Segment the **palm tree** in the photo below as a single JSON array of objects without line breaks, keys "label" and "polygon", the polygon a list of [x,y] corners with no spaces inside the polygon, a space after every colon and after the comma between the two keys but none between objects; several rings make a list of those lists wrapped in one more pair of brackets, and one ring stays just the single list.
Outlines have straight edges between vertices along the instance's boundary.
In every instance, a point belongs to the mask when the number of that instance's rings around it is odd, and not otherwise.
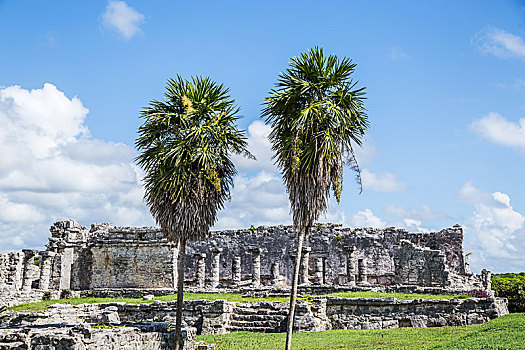
[{"label": "palm tree", "polygon": [[217,211],[223,208],[225,201],[230,199],[230,191],[236,171],[235,167],[230,158],[232,153],[253,157],[247,150],[245,132],[237,129],[236,124],[239,110],[229,95],[229,90],[207,78],[197,77],[187,81],[179,77],[168,80],[163,101],[153,101],[140,113],[145,122],[139,128],[136,146],[140,153],[136,160],[144,171],[145,200],[149,207],[152,215],[168,240],[178,243],[179,251],[178,260],[177,303],[175,339],[176,349],[180,348],[180,337],[182,317],[185,249],[187,241],[200,240],[206,235],[216,219]]},{"label": "palm tree", "polygon": [[299,270],[304,238],[310,230],[315,220],[326,210],[331,188],[337,201],[340,202],[343,178],[343,164],[350,165],[356,173],[358,182],[362,190],[359,167],[352,145],[361,146],[363,137],[369,125],[364,106],[364,88],[358,88],[351,78],[356,66],[349,58],[338,59],[335,55],[325,56],[322,48],[314,47],[307,52],[291,59],[289,68],[279,76],[275,88],[266,99],[262,115],[273,128],[269,136],[277,165],[282,172],[289,197],[294,227],[298,237],[287,330],[286,349],[290,349],[294,318]]}]

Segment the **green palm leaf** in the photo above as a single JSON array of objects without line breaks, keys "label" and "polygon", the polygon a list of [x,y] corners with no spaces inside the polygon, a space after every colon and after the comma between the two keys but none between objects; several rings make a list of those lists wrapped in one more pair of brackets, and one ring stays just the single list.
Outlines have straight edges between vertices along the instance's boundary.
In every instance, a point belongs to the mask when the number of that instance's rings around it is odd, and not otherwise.
[{"label": "green palm leaf", "polygon": [[348,164],[356,173],[358,182],[362,190],[359,167],[353,149],[354,145],[361,146],[363,138],[369,126],[364,104],[365,95],[364,88],[357,88],[351,77],[356,65],[348,58],[339,59],[334,55],[325,56],[322,48],[315,47],[309,51],[291,59],[289,68],[279,76],[275,88],[266,99],[262,115],[266,119],[266,123],[273,127],[269,136],[276,163],[282,172],[289,198],[295,229],[298,234],[298,241],[291,296],[289,320],[286,343],[286,349],[290,349],[300,260],[304,237],[321,214],[326,210],[331,188],[337,201],[340,202],[343,179],[343,165]]}]

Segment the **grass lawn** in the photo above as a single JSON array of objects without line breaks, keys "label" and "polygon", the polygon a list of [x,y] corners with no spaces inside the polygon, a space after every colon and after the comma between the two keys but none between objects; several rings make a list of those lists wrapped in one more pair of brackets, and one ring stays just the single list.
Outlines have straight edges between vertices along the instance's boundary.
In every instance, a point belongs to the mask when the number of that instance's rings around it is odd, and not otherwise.
[{"label": "grass lawn", "polygon": [[[525,349],[525,314],[510,314],[481,325],[458,327],[419,328],[405,328],[385,330],[337,330],[331,331],[298,333],[293,336],[293,349],[475,349]],[[266,334],[243,332],[237,332],[224,335],[206,335],[198,336],[198,340],[217,344],[217,350],[249,349],[268,350],[284,348],[285,334]]]},{"label": "grass lawn", "polygon": [[[84,298],[76,298],[47,300],[35,303],[22,304],[10,307],[8,310],[19,311],[40,312],[45,310],[47,306],[58,303],[62,304],[66,303],[75,305],[91,303],[125,302],[131,304],[150,304],[154,301],[145,301],[141,298],[137,299],[115,298],[96,298],[86,297]],[[325,295],[328,296],[333,296],[349,298],[373,298],[394,297],[405,300],[420,299],[439,299],[466,298],[466,295],[433,295],[394,293],[362,292],[342,292]],[[241,301],[247,302],[270,301],[288,301],[289,297],[262,297],[258,298],[244,297],[240,294],[230,293],[184,293],[184,300],[201,300],[199,299],[214,300],[223,299],[234,302]],[[155,298],[156,300],[165,301],[176,301],[176,294],[171,295],[161,296]]]}]

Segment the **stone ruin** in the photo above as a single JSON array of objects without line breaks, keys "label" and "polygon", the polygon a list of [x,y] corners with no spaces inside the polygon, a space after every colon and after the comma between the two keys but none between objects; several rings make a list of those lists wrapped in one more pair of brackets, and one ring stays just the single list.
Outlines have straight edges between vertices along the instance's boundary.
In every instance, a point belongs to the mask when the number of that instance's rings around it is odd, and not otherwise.
[{"label": "stone ruin", "polygon": [[[171,348],[176,308],[175,302],[162,302],[155,300],[152,304],[130,305],[123,303],[72,306],[56,305],[41,313],[2,311],[6,306],[68,296],[83,296],[140,298],[146,294],[163,295],[174,293],[177,279],[177,244],[166,240],[157,227],[118,227],[111,224],[93,224],[90,229],[70,220],[55,223],[50,229],[51,236],[45,250],[26,249],[21,252],[0,254],[0,349],[36,349],[57,343],[65,349]],[[401,229],[345,228],[340,225],[322,224],[312,229],[306,239],[300,264],[300,293],[314,295],[326,294],[337,291],[377,291],[437,294],[460,294],[476,289],[485,290],[491,298],[459,300],[400,300],[390,297],[380,299],[317,297],[299,300],[295,322],[296,331],[319,331],[333,329],[358,329],[412,327],[452,326],[482,323],[507,313],[506,300],[492,297],[490,271],[483,270],[480,276],[471,273],[463,251],[463,230],[459,225],[429,233],[411,233]],[[242,293],[246,295],[285,295],[289,292],[295,258],[296,236],[291,226],[263,226],[258,228],[212,232],[205,240],[188,244],[185,270],[186,290]],[[185,334],[206,334],[238,331],[281,332],[285,330],[287,319],[287,303],[275,302],[245,303],[201,300],[186,302],[184,306]],[[188,338],[186,349],[209,349],[208,345],[196,343],[193,336]],[[115,329],[90,328],[94,324],[119,324]]]},{"label": "stone ruin", "polygon": [[[313,228],[306,240],[301,260],[300,283],[302,288],[310,288],[393,287],[432,288],[467,292],[472,289],[490,290],[490,272],[483,269],[481,277],[471,273],[463,252],[463,230],[459,225],[430,233],[411,233],[401,229],[345,228],[339,225],[323,224]],[[154,227],[118,227],[111,224],[92,224],[90,230],[71,220],[56,223],[50,228],[51,234],[45,251],[26,249],[21,252],[0,254],[0,285],[3,291],[39,291],[124,289],[134,288],[145,289],[172,289],[176,286],[178,249],[176,244],[165,239],[159,229]],[[186,286],[197,288],[267,288],[286,289],[290,286],[295,256],[296,237],[291,226],[262,226],[256,229],[213,231],[205,240],[188,243],[185,272]]]}]

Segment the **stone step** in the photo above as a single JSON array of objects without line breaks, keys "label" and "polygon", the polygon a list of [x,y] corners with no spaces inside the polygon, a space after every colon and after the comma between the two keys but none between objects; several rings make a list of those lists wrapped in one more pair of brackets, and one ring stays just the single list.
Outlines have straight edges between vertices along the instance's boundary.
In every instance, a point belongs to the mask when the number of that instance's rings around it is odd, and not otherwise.
[{"label": "stone step", "polygon": [[251,302],[241,302],[236,304],[236,307],[247,308],[265,309],[276,310],[288,309],[288,308],[287,304],[283,303],[275,302],[259,302],[255,303]]},{"label": "stone step", "polygon": [[273,315],[251,314],[237,314],[233,313],[231,317],[233,320],[242,321],[274,321],[279,322],[286,318],[286,316],[282,315]]},{"label": "stone step", "polygon": [[236,306],[233,310],[234,315],[235,314],[246,315],[280,315],[285,316],[289,313],[287,309],[277,310],[265,309],[261,309],[250,307],[240,307]]},{"label": "stone step", "polygon": [[258,327],[254,328],[242,327],[229,326],[231,327],[228,327],[229,332],[240,332],[242,331],[264,333],[280,333],[279,329],[277,329],[273,327]]},{"label": "stone step", "polygon": [[268,328],[278,328],[282,322],[278,321],[247,321],[231,320],[230,323],[230,327],[235,327],[247,329]]}]

